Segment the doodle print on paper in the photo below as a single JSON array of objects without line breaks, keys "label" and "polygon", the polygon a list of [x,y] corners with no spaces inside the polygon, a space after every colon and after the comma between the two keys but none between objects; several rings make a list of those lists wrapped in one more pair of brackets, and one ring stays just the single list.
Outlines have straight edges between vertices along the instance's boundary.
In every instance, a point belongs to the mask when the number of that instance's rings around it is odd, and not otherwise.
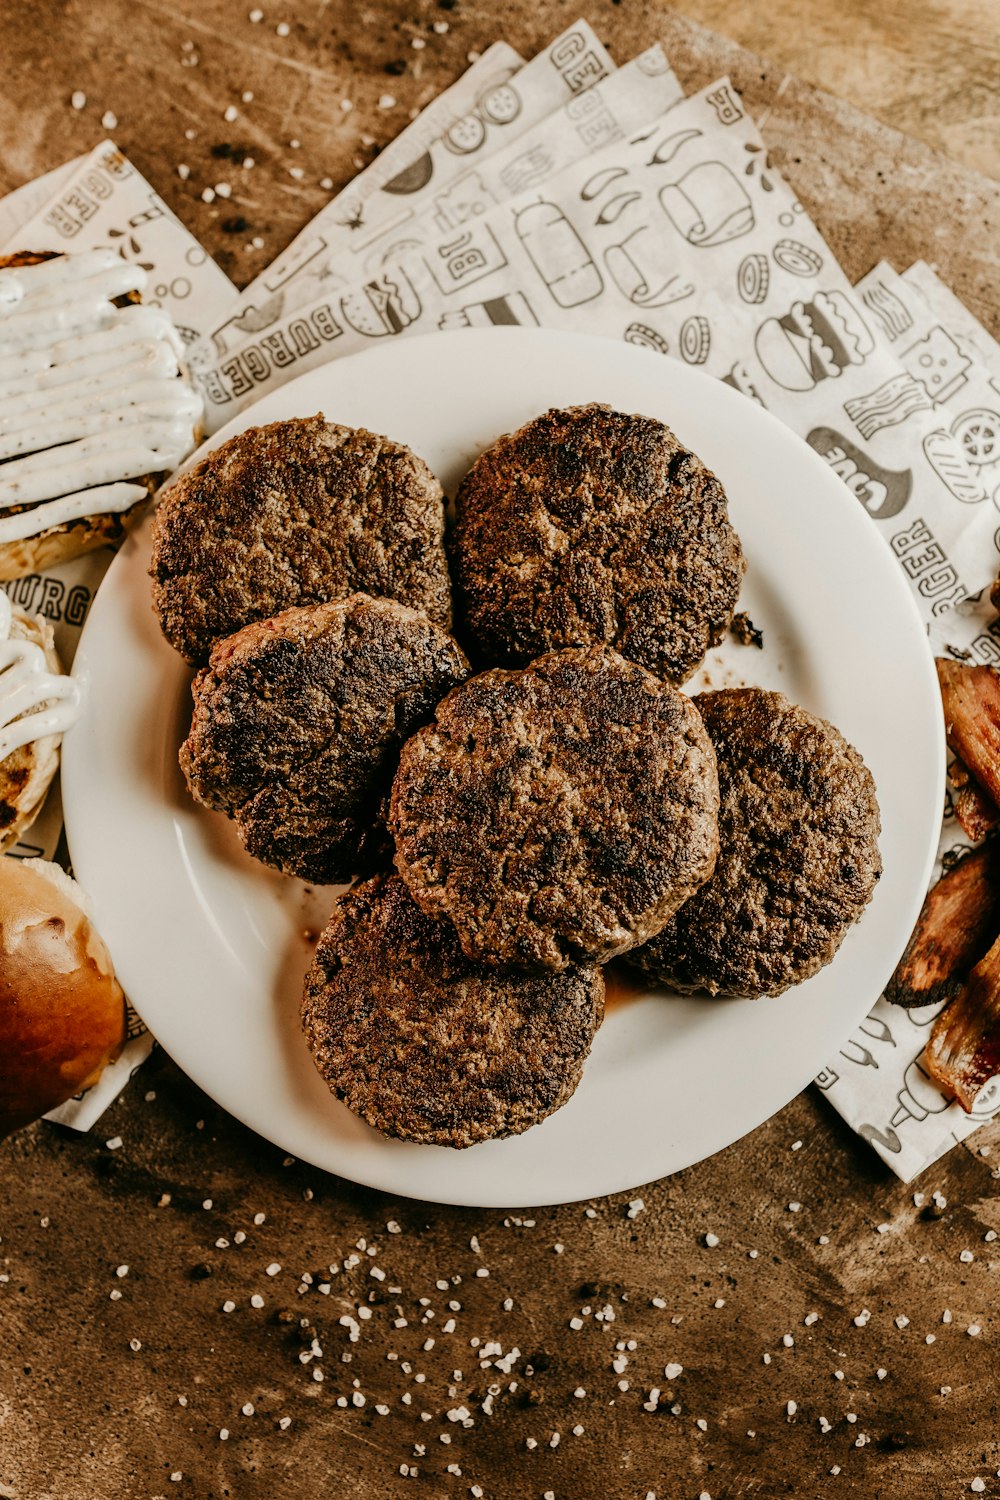
[{"label": "doodle print on paper", "polygon": [[491,274],[507,265],[506,256],[493,233],[485,225],[475,225],[454,238],[436,245],[423,258],[440,290],[449,293]]},{"label": "doodle print on paper", "polygon": [[809,431],[806,441],[831,467],[875,520],[884,520],[899,514],[906,505],[911,493],[913,476],[911,470],[893,471],[879,464],[833,428],[822,426]]},{"label": "doodle print on paper", "polygon": [[393,336],[402,332],[419,317],[422,310],[420,299],[406,274],[399,266],[391,271],[370,279],[359,290],[345,295],[340,299],[340,310],[346,322],[358,333],[371,337]]},{"label": "doodle print on paper", "polygon": [[770,271],[767,257],[760,253],[751,253],[741,261],[737,275],[737,289],[742,300],[751,305],[760,304],[766,299],[769,287]]},{"label": "doodle print on paper", "polygon": [[750,233],[755,226],[755,218],[750,200],[741,183],[723,162],[711,161],[693,167],[673,184],[664,185],[659,191],[658,198],[664,212],[684,239],[694,247],[707,248],[726,243]]},{"label": "doodle print on paper", "polygon": [[772,253],[775,263],[784,271],[803,278],[817,277],[822,268],[823,262],[818,252],[802,243],[790,238],[782,238],[774,247]]},{"label": "doodle print on paper", "polygon": [[893,377],[875,390],[865,396],[846,401],[844,405],[847,414],[866,440],[870,440],[876,433],[890,426],[900,424],[919,411],[932,409],[933,404],[924,389],[908,372]]},{"label": "doodle print on paper", "polygon": [[496,203],[495,197],[486,186],[478,172],[471,170],[435,195],[432,202],[432,208],[435,226],[440,232],[445,233],[490,210]]},{"label": "doodle print on paper", "polygon": [[686,144],[695,139],[702,138],[703,132],[699,129],[688,129],[675,132],[663,138],[655,145],[646,166],[656,166],[668,164]]},{"label": "doodle print on paper", "polygon": [[665,259],[662,246],[651,226],[643,225],[631,233],[624,241],[606,248],[602,255],[609,274],[621,293],[634,305],[645,308],[659,308],[692,296],[695,288],[671,269]]},{"label": "doodle print on paper", "polygon": [[534,146],[527,149],[504,166],[499,173],[500,180],[506,192],[512,196],[529,189],[552,175],[555,160],[543,146]]},{"label": "doodle print on paper", "polygon": [[645,324],[637,322],[633,322],[625,329],[623,337],[626,342],[635,345],[648,348],[665,355],[669,353],[669,345],[667,339],[656,330]]},{"label": "doodle print on paper", "polygon": [[524,248],[557,305],[563,308],[571,308],[593,300],[602,294],[604,283],[600,271],[574,227],[556,204],[542,200],[519,211],[515,217],[515,230]]},{"label": "doodle print on paper", "polygon": [[502,83],[492,85],[483,92],[478,101],[478,110],[488,123],[500,126],[510,125],[521,113],[523,106],[519,93],[509,80]]},{"label": "doodle print on paper", "polygon": [[572,97],[565,106],[565,116],[573,125],[579,138],[587,151],[597,150],[622,138],[624,133],[615,116],[596,89],[590,88]]},{"label": "doodle print on paper", "polygon": [[612,166],[605,168],[601,168],[583,184],[580,190],[580,196],[583,202],[592,202],[615,182],[628,175],[628,169],[622,166]]},{"label": "doodle print on paper", "polygon": [[881,329],[891,343],[914,327],[914,320],[904,302],[881,280],[877,280],[862,293],[862,299],[875,318]]},{"label": "doodle print on paper", "polygon": [[[429,183],[433,174],[433,160],[429,152],[424,152],[387,182],[382,184],[380,191],[392,195],[403,196],[419,192]],[[363,222],[362,210],[359,206],[356,219],[348,221],[347,227],[354,229],[360,228]]]},{"label": "doodle print on paper", "polygon": [[776,384],[789,391],[809,391],[824,380],[838,377],[848,367],[862,364],[875,347],[873,338],[862,317],[845,294],[835,291],[815,293],[810,302],[794,302],[789,312],[780,318],[769,318],[760,326],[755,337],[755,348],[764,370]]},{"label": "doodle print on paper", "polygon": [[440,317],[438,325],[440,329],[506,325],[537,325],[538,321],[527,299],[522,292],[518,291],[446,312]]},{"label": "doodle print on paper", "polygon": [[916,381],[922,385],[934,403],[946,403],[967,381],[967,371],[972,367],[972,360],[964,354],[955,341],[939,324],[930,330],[925,338],[905,349],[900,356],[901,361]]},{"label": "doodle print on paper", "polygon": [[722,377],[722,381],[766,409],[766,404],[745,363],[738,362],[733,365],[728,373]]},{"label": "doodle print on paper", "polygon": [[958,441],[968,462],[976,467],[988,465],[1000,459],[1000,412],[982,408],[964,412],[953,422],[951,430]]},{"label": "doodle print on paper", "polygon": [[713,107],[719,120],[720,124],[727,126],[737,123],[743,116],[743,112],[739,103],[732,90],[728,85],[723,85],[706,96],[706,101]]},{"label": "doodle print on paper", "polygon": [[978,475],[964,460],[953,436],[944,430],[939,429],[926,435],[922,444],[924,453],[931,467],[956,500],[968,504],[976,504],[986,500],[989,496]]},{"label": "doodle print on paper", "polygon": [[560,39],[552,48],[549,55],[550,60],[560,73],[571,93],[578,94],[607,75],[607,70],[600,58],[590,49],[583,33],[571,32]]},{"label": "doodle print on paper", "polygon": [[708,319],[701,315],[695,315],[686,319],[681,328],[679,346],[682,357],[688,364],[701,365],[707,361],[711,346],[711,333]]}]

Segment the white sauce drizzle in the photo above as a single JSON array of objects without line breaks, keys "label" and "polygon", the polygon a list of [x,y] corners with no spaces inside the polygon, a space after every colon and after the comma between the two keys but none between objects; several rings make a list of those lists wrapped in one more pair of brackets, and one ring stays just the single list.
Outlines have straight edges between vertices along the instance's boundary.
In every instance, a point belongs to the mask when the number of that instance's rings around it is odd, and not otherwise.
[{"label": "white sauce drizzle", "polygon": [[179,374],[182,345],[168,315],[159,308],[131,305],[117,309],[110,298],[145,288],[147,277],[141,266],[124,261],[113,250],[96,250],[0,271],[0,512],[20,505],[34,508],[0,518],[0,544],[28,538],[83,517],[125,511],[146,493],[146,486],[126,481],[175,468],[191,450],[202,409],[199,395]]},{"label": "white sauce drizzle", "polygon": [[70,676],[50,673],[43,649],[31,640],[11,639],[12,609],[8,594],[0,589],[0,762],[15,750],[42,737],[65,733],[78,718],[80,707],[80,688]]}]

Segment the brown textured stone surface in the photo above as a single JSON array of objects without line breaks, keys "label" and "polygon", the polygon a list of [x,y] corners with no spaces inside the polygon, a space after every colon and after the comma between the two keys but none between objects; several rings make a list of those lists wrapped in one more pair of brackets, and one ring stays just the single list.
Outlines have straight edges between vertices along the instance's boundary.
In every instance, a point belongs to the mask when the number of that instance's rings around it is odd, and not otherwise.
[{"label": "brown textured stone surface", "polygon": [[[468,1495],[479,1484],[488,1500],[616,1500],[851,1495],[863,1500],[929,1500],[966,1494],[975,1475],[1000,1495],[996,1340],[1000,1243],[983,1237],[1000,1229],[1000,1126],[982,1132],[915,1184],[949,1199],[941,1217],[931,1218],[812,1090],[718,1158],[641,1191],[646,1209],[628,1219],[629,1193],[577,1207],[503,1212],[449,1209],[393,1200],[292,1163],[217,1110],[162,1055],[149,1064],[88,1138],[40,1124],[0,1146],[0,1342],[0,1492],[24,1500],[148,1500],[161,1495],[250,1500]],[[94,143],[105,108],[120,116],[115,138],[240,282],[259,269],[324,201],[320,177],[343,182],[402,121],[463,69],[467,53],[502,34],[527,53],[576,14],[570,5],[384,3],[363,9],[306,0],[251,26],[246,1],[173,9],[165,4],[44,0],[28,9],[4,0],[1,188],[11,187]],[[983,320],[998,328],[999,188],[651,4],[593,2],[588,15],[619,58],[663,35],[687,84],[729,69],[764,123],[773,151],[854,275],[879,258],[930,257]],[[954,79],[941,117],[954,124],[963,103],[957,46],[944,47],[948,18],[976,10],[979,0],[949,0],[921,43],[924,72]],[[686,9],[743,27],[763,25],[763,9],[727,0],[689,0]],[[799,21],[772,5],[766,21],[785,50],[807,49],[812,0]],[[982,34],[968,50],[968,107],[974,114],[994,42]],[[841,13],[845,49],[859,45],[859,3],[822,9],[823,47]],[[521,1350],[508,1375],[480,1370],[474,1338]],[[864,8],[887,42],[916,15],[910,3]],[[299,1295],[299,1278],[355,1253],[362,1263]],[[211,149],[229,143],[249,150],[259,164],[245,177]],[[314,1326],[324,1358],[302,1365],[298,1318]],[[201,186],[233,180],[230,203],[202,204]],[[255,104],[228,126],[221,113],[248,88]],[[375,1295],[354,1344],[344,1317]],[[489,1417],[480,1410],[490,1382],[504,1387]],[[89,95],[85,112],[68,108],[74,88]],[[656,1412],[643,1409],[651,1386],[663,1392]],[[236,214],[249,221],[245,233],[223,229]],[[262,252],[243,250],[253,233],[266,239]],[[475,1425],[446,1418],[465,1405]],[[378,110],[387,91],[400,106]]]}]

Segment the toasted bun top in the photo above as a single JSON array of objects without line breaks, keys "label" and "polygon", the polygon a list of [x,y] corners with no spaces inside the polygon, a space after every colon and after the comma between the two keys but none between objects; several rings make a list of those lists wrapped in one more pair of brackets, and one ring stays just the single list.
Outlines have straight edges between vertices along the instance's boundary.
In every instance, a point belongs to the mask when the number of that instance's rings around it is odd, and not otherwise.
[{"label": "toasted bun top", "polygon": [[114,975],[110,954],[91,921],[81,889],[58,866],[39,860],[20,861],[0,858],[0,1086],[0,1136],[51,1109],[94,1081],[106,1063],[119,1053],[125,1034],[124,995]]}]

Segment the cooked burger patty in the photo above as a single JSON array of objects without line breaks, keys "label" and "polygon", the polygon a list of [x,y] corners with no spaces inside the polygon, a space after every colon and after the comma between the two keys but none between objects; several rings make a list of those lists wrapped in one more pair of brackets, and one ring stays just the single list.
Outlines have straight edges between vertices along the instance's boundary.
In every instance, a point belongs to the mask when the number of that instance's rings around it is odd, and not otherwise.
[{"label": "cooked burger patty", "polygon": [[451,692],[438,707],[435,720],[405,744],[392,790],[390,816],[399,871],[424,913],[453,921],[465,955],[479,961],[534,970],[560,970],[583,957],[603,961],[653,936],[711,873],[717,852],[718,787],[711,744],[690,699],[605,646],[548,653],[521,671],[492,669]]},{"label": "cooked burger patty", "polygon": [[444,514],[442,489],[426,464],[405,446],[366,431],[330,424],[320,415],[251,428],[223,444],[165,490],[154,521],[151,569],[153,603],[166,639],[194,666],[204,663],[214,642],[254,621],[274,616],[286,608],[333,600],[358,592],[393,599],[424,611],[432,621],[447,628],[451,617],[449,578],[443,544]]},{"label": "cooked burger patty", "polygon": [[874,781],[859,754],[832,725],[774,692],[750,688],[700,694],[695,700],[716,749],[720,787],[720,851],[713,878],[676,913],[657,938],[629,954],[629,961],[675,989],[739,996],[775,995],[813,975],[833,958],[848,928],[860,917],[882,872],[878,841],[880,819]]},{"label": "cooked burger patty", "polygon": [[301,1020],[315,1063],[334,1094],[376,1129],[401,1139],[457,1147],[525,1131],[568,1101],[580,1081],[583,1065],[603,1016],[604,982],[598,967],[579,964],[555,976],[505,976],[473,964],[463,955],[452,927],[424,916],[396,875],[360,884],[338,900],[305,981]]},{"label": "cooked burger patty", "polygon": [[269,620],[250,625],[214,646],[209,665],[193,680],[194,713],[190,734],[180,750],[180,764],[195,799],[233,818],[245,847],[252,855],[290,874],[323,883],[347,880],[369,866],[380,841],[380,804],[389,787],[400,745],[429,716],[440,697],[468,674],[466,659],[451,638],[423,615],[391,601],[355,595],[345,600],[289,610]]},{"label": "cooked burger patty", "polygon": [[499,440],[481,455],[458,489],[452,550],[457,599],[472,646],[489,663],[524,663],[551,649],[603,642],[673,683],[682,683],[726,633],[745,571],[740,542],[728,519],[726,496],[718,479],[661,423],[646,416],[622,414],[600,404],[550,411]]}]

